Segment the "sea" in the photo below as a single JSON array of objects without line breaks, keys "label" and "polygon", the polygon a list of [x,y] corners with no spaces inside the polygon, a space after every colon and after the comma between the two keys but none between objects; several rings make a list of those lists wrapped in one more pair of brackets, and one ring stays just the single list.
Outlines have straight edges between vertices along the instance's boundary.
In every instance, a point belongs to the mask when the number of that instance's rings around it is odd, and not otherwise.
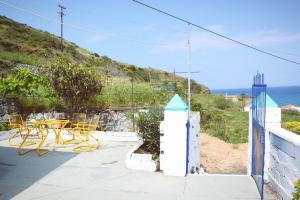
[{"label": "sea", "polygon": [[[287,86],[283,87],[267,87],[267,94],[280,106],[282,106],[290,104],[300,107],[300,86]],[[237,89],[219,89],[211,90],[211,93],[216,94],[220,94],[235,95],[245,94],[249,96],[251,96],[252,90],[251,88],[241,88]]]}]

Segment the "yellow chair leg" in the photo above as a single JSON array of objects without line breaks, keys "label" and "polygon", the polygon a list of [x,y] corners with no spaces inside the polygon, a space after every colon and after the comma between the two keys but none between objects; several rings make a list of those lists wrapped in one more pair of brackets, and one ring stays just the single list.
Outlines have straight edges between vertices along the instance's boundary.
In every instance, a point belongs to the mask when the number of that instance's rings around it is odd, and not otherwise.
[{"label": "yellow chair leg", "polygon": [[[88,137],[87,135],[85,141],[81,143],[81,144],[74,148],[73,149],[74,152],[79,152],[77,153],[84,152],[88,152],[92,151],[96,149],[99,149],[100,145],[100,144],[99,140],[92,135],[89,135]],[[94,139],[96,141],[96,145],[94,145],[89,142],[89,137]]]},{"label": "yellow chair leg", "polygon": [[[23,135],[22,137],[21,132],[23,131],[19,130],[18,131],[14,133],[10,138],[9,136],[9,141],[8,141],[10,146],[17,147],[19,147],[23,142],[23,141],[20,143],[13,143],[13,141],[14,139],[19,137],[23,140],[24,140]],[[29,146],[35,144],[35,142],[31,140],[30,141],[26,141],[23,145],[24,146]]]},{"label": "yellow chair leg", "polygon": [[37,152],[38,156],[42,156],[48,153],[49,151],[50,153],[50,150],[45,148],[42,148],[43,145],[48,135],[48,131],[47,130],[47,135],[42,137],[41,142],[39,144],[37,148]]},{"label": "yellow chair leg", "polygon": [[26,135],[25,135],[23,140],[18,149],[18,154],[22,156],[30,152],[36,150],[34,149],[22,150],[22,147],[24,147],[24,143],[25,144],[28,137],[29,137],[29,133]]}]

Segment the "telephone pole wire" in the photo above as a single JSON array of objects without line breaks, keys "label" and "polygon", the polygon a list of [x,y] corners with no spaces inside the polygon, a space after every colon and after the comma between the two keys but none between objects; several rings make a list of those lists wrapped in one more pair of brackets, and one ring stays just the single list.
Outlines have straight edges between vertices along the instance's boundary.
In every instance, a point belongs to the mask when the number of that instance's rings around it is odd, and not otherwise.
[{"label": "telephone pole wire", "polygon": [[230,41],[236,43],[240,45],[256,51],[273,57],[289,62],[295,64],[300,65],[300,62],[299,62],[282,57],[269,52],[262,49],[260,49],[249,44],[241,42],[230,37],[216,32],[191,22],[185,19],[181,18],[169,13],[141,2],[137,0],[131,0],[134,2],[148,8],[163,14],[175,19],[183,22],[197,28],[210,33],[211,34],[212,34]]},{"label": "telephone pole wire", "polygon": [[65,16],[64,11],[64,10],[67,8],[61,5],[58,5],[60,8],[61,9],[60,12],[57,13],[60,14],[61,20],[61,50],[63,53],[64,48],[63,41],[63,16]]}]

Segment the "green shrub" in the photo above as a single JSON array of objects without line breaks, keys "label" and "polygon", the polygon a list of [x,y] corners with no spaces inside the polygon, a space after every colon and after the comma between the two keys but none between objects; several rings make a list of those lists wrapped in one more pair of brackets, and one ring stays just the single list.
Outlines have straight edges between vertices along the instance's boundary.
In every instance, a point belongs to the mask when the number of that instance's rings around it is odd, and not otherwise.
[{"label": "green shrub", "polygon": [[134,81],[133,88],[133,95],[132,92],[132,86],[130,82],[121,81],[119,82],[115,82],[114,84],[106,86],[103,89],[102,94],[97,96],[95,101],[96,107],[125,107],[127,108],[132,106],[132,103],[137,107],[165,105],[170,98],[172,94],[171,92],[161,89],[155,90],[150,84],[144,83],[135,83]]},{"label": "green shrub", "polygon": [[300,135],[300,121],[290,121],[292,122],[288,122],[284,123],[284,127],[290,131]]},{"label": "green shrub", "polygon": [[163,118],[163,114],[162,111],[156,108],[151,108],[148,112],[144,113],[140,113],[137,119],[138,135],[140,138],[144,143],[142,147],[145,151],[146,152],[150,153],[157,157],[159,155],[160,137],[160,120],[161,122]]},{"label": "green shrub", "polygon": [[300,113],[298,111],[294,110],[282,110],[281,113],[282,118],[281,122],[282,120],[282,124],[284,127],[284,123],[292,121],[300,121]]},{"label": "green shrub", "polygon": [[292,199],[295,200],[299,200],[300,198],[300,179],[298,180],[294,183],[295,192],[292,193]]},{"label": "green shrub", "polygon": [[54,63],[49,67],[46,68],[46,72],[48,80],[53,88],[55,92],[65,103],[71,112],[77,112],[83,109],[86,109],[89,100],[90,100],[101,92],[102,88],[101,78],[101,74],[97,73],[94,69],[88,68],[80,64],[75,64],[65,59],[60,59]]},{"label": "green shrub", "polygon": [[0,131],[5,131],[10,130],[9,126],[7,125],[9,124],[4,123],[6,124],[0,124]]},{"label": "green shrub", "polygon": [[222,95],[217,96],[214,100],[215,106],[220,109],[224,110],[228,108],[230,108],[231,104],[231,102],[229,100],[225,99],[226,98]]},{"label": "green shrub", "polygon": [[282,110],[283,115],[284,114],[293,115],[300,116],[300,112],[297,110],[293,109],[289,109],[287,110]]},{"label": "green shrub", "polygon": [[48,81],[43,76],[38,73],[33,73],[30,69],[26,68],[14,68],[8,75],[6,78],[0,78],[0,94],[7,97],[12,97],[16,98],[19,104],[20,108],[19,108],[23,113],[38,112],[44,112],[57,107],[61,107],[64,103],[57,97],[56,97],[52,89],[49,85]]}]

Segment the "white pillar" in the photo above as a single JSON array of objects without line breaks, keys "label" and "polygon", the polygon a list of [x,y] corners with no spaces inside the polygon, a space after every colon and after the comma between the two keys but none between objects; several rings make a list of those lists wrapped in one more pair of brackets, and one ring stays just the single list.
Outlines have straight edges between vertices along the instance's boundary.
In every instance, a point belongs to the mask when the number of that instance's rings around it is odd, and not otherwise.
[{"label": "white pillar", "polygon": [[163,158],[163,172],[165,175],[180,176],[186,176],[186,164],[187,158],[186,160],[187,146],[187,130],[186,126],[188,114],[188,107],[184,101],[176,94],[171,100],[165,108],[164,115],[164,120],[163,124],[164,128],[163,139],[164,143]]}]

